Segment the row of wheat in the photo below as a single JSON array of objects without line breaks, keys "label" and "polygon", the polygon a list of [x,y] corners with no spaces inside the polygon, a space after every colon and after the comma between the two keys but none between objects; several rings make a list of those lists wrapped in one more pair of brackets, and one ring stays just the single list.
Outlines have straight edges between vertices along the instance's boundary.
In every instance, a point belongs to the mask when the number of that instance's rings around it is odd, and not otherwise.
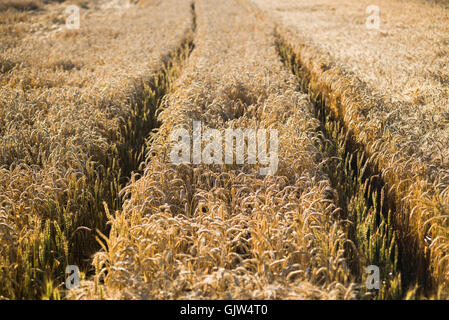
[{"label": "row of wheat", "polygon": [[[428,139],[423,147],[412,144],[417,134],[405,120],[416,113],[408,104],[396,104],[372,95],[373,88],[349,72],[317,44],[300,36],[290,21],[281,19],[286,1],[273,11],[269,0],[250,0],[146,1],[124,5],[119,1],[75,1],[81,7],[81,29],[64,29],[64,4],[41,1],[11,0],[0,8],[2,43],[0,57],[0,195],[0,296],[8,298],[59,298],[66,264],[77,264],[94,275],[81,282],[82,287],[64,293],[69,298],[182,299],[199,298],[250,299],[415,298],[423,295],[445,297],[448,289],[448,177],[446,160],[427,153],[439,143]],[[244,164],[174,164],[172,133],[181,128],[191,136],[213,128],[224,138],[226,129],[276,129],[279,136],[275,174],[261,175],[264,163],[250,164],[250,154],[244,154]],[[366,267],[370,265],[381,267],[381,288],[371,292],[366,285]],[[430,131],[435,138],[445,130],[441,123]],[[394,118],[396,106],[407,115],[404,119]],[[235,160],[243,155],[234,151]],[[194,123],[202,123],[198,132]]]}]

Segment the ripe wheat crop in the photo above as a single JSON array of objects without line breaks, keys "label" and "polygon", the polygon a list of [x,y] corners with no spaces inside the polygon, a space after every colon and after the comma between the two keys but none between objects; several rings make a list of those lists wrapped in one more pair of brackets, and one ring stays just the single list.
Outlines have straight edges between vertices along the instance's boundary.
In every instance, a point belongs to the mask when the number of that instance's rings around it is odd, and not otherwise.
[{"label": "ripe wheat crop", "polygon": [[[448,79],[447,5],[442,1],[378,0],[381,22],[379,29],[369,31],[365,25],[368,1],[238,0],[94,0],[7,0],[0,3],[0,299],[407,299],[448,297],[449,202]],[[65,267],[76,264],[81,270],[79,288],[65,288]],[[70,5],[80,11],[80,28],[69,28],[66,9]],[[373,266],[380,270],[379,288],[370,287],[366,270]]]}]

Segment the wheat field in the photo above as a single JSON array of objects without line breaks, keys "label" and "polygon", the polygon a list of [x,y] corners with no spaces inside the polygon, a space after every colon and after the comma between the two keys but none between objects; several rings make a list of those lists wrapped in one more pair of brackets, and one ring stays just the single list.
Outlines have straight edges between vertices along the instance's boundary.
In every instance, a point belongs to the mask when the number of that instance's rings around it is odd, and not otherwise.
[{"label": "wheat field", "polygon": [[[320,299],[447,299],[449,295],[449,80],[448,5],[440,1],[406,0],[378,1],[380,27],[374,31],[365,25],[371,1],[327,0],[163,0],[6,0],[0,4],[0,299]],[[67,288],[66,266],[79,267],[79,286]],[[68,7],[79,11],[79,26],[71,29],[67,23]],[[376,288],[372,287],[367,269],[374,266],[380,271]],[[238,133],[246,134],[239,147]]]}]

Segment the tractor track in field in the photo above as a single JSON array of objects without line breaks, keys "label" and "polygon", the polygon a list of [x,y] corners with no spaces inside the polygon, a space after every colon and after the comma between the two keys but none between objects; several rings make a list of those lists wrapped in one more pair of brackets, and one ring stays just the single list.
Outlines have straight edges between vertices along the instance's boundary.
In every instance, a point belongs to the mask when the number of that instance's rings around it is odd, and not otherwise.
[{"label": "tractor track in field", "polygon": [[[196,20],[195,5],[193,1],[191,6],[192,22],[191,29],[179,46],[162,59],[163,63],[162,67],[155,73],[150,82],[141,86],[136,94],[138,98],[133,108],[131,116],[126,124],[123,128],[126,143],[118,148],[119,161],[118,170],[114,170],[115,162],[107,170],[115,171],[116,175],[114,179],[117,183],[110,188],[107,198],[113,201],[104,201],[110,211],[121,210],[124,200],[121,194],[121,190],[126,186],[134,175],[143,173],[142,166],[145,161],[146,154],[148,150],[148,143],[147,139],[152,131],[158,128],[160,124],[157,119],[157,114],[164,97],[170,90],[173,83],[180,75],[184,66],[195,47],[194,42],[194,35],[196,31]],[[85,274],[92,275],[95,271],[91,266],[93,252],[79,254],[82,259],[80,265],[89,269]],[[106,223],[96,230],[101,234],[107,236],[110,230]],[[97,251],[98,249],[98,242],[97,238],[92,237],[92,241],[96,243]],[[76,243],[72,247],[77,248]]]},{"label": "tractor track in field", "polygon": [[[361,294],[381,299],[399,299],[404,297],[405,292],[418,283],[428,285],[429,279],[419,277],[426,273],[414,270],[412,265],[408,261],[419,261],[419,266],[424,266],[428,263],[423,255],[416,251],[412,251],[407,248],[405,241],[397,241],[405,238],[395,225],[393,217],[396,211],[396,205],[394,200],[388,197],[386,190],[387,186],[381,176],[380,171],[367,157],[364,146],[357,143],[343,121],[339,119],[326,103],[322,92],[311,88],[309,70],[302,64],[300,59],[276,30],[274,35],[276,51],[284,66],[296,77],[299,86],[298,91],[306,94],[313,107],[314,116],[321,123],[317,130],[320,138],[320,147],[325,156],[329,160],[326,166],[326,172],[334,190],[333,199],[340,209],[340,220],[348,222],[347,227],[348,238],[352,241],[355,246],[347,245],[345,249],[350,271],[361,285]],[[380,268],[381,288],[376,295],[365,288],[365,268],[369,265],[376,265]],[[260,20],[264,20],[263,15],[245,1],[239,0],[239,4],[248,11],[254,13]]]},{"label": "tractor track in field", "polygon": [[[307,94],[314,108],[315,116],[320,122],[319,134],[321,138],[323,152],[332,160],[326,167],[332,186],[336,191],[335,200],[341,209],[341,219],[347,219],[350,223],[348,230],[349,237],[357,247],[346,247],[351,270],[364,286],[365,267],[369,265],[375,265],[380,268],[381,282],[381,289],[376,298],[385,299],[403,299],[409,290],[415,294],[428,294],[431,289],[431,280],[424,271],[429,263],[427,257],[410,245],[410,241],[417,241],[402,232],[395,222],[394,217],[396,213],[396,203],[387,190],[388,186],[382,177],[381,171],[367,155],[365,147],[357,142],[343,121],[332,110],[327,104],[322,92],[311,89],[309,70],[301,64],[301,60],[282,38],[280,34],[276,34],[276,48],[280,58],[286,67],[295,75],[298,80],[300,91]],[[413,287],[417,285],[423,286],[423,291],[417,292]],[[416,266],[409,261],[417,262]]]},{"label": "tractor track in field", "polygon": [[160,125],[156,118],[157,112],[165,95],[169,92],[172,84],[181,74],[183,66],[189,57],[195,47],[193,36],[196,30],[196,21],[195,6],[193,2],[191,6],[192,16],[192,22],[191,33],[180,45],[180,46],[163,58],[163,65],[159,71],[154,75],[152,81],[146,86],[144,86],[142,93],[143,97],[135,107],[133,116],[128,123],[124,131],[129,134],[126,140],[130,142],[131,146],[127,145],[120,151],[122,162],[121,168],[123,175],[121,182],[122,186],[126,185],[130,178],[133,172],[141,173],[140,166],[145,159],[146,147],[146,141],[152,130],[157,129]]}]

